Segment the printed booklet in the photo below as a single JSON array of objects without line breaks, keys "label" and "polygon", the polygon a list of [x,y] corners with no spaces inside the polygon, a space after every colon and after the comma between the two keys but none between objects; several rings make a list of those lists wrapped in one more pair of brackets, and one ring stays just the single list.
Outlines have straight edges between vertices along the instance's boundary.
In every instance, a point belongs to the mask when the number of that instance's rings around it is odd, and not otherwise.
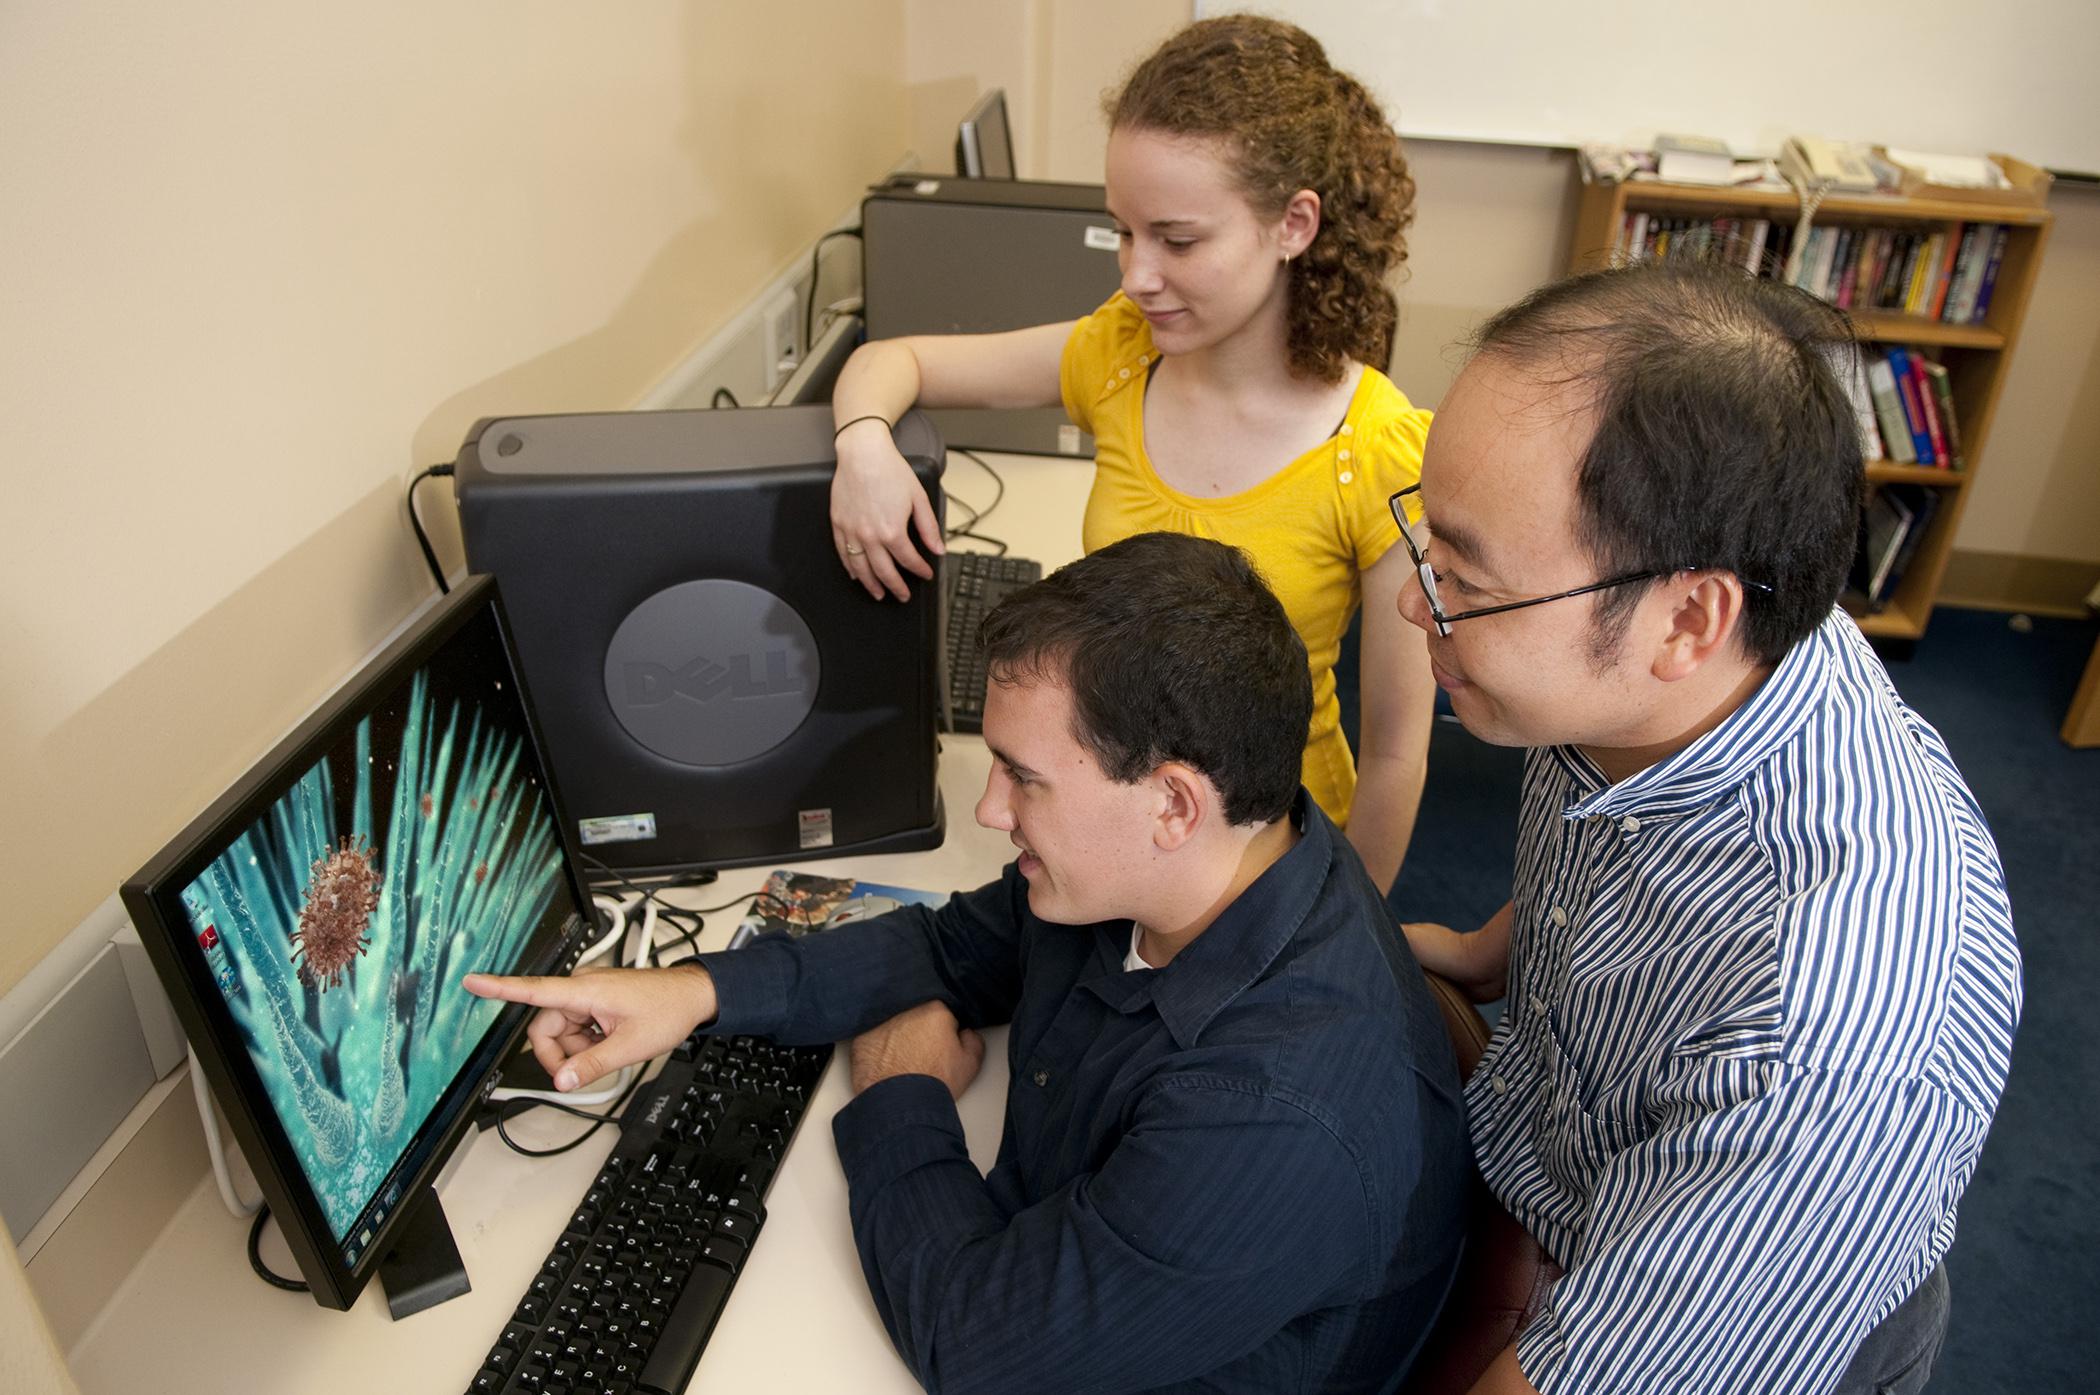
[{"label": "printed booklet", "polygon": [[776,869],[756,897],[732,936],[729,948],[738,949],[760,935],[779,934],[796,937],[882,914],[907,904],[936,907],[946,902],[947,894]]}]

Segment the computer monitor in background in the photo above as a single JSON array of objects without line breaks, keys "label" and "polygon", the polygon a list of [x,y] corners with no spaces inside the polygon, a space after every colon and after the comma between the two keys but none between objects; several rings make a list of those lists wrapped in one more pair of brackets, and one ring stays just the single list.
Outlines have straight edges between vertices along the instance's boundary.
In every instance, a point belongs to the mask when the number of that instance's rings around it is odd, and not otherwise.
[{"label": "computer monitor in background", "polygon": [[957,174],[972,178],[995,179],[1014,179],[1016,174],[1013,146],[1003,89],[993,88],[982,94],[960,121],[956,140],[955,161]]},{"label": "computer monitor in background", "polygon": [[466,1291],[469,1287],[432,1184],[523,1031],[529,1011],[473,997],[459,986],[465,972],[548,973],[568,968],[587,933],[589,900],[570,853],[491,579],[474,577],[366,668],[123,887],[123,900],[316,1302],[347,1309],[376,1272],[397,1318]]}]

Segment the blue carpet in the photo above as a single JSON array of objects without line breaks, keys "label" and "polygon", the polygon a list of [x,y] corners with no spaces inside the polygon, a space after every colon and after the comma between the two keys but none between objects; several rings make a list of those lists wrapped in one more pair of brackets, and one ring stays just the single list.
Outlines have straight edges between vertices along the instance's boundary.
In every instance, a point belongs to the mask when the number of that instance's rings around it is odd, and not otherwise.
[{"label": "blue carpet", "polygon": [[[2100,905],[2100,750],[2071,751],[2056,736],[2100,624],[2039,619],[2023,634],[2004,615],[1942,608],[1912,658],[1890,663],[1891,676],[1907,701],[1942,732],[1987,816],[2005,867],[2025,968],[2025,1005],[2008,1086],[1981,1161],[1962,1202],[1958,1239],[1947,1260],[1953,1298],[1950,1331],[1930,1388],[1934,1395],[1973,1395],[2095,1388],[2100,1382],[2100,1327],[2087,1312],[2100,1262],[2100,948],[2094,908]],[[1521,756],[1478,742],[1445,715],[1433,731],[1427,789],[1413,844],[1391,899],[1400,917],[1473,928],[1508,899]],[[1346,729],[1355,740],[1355,652],[1349,645],[1339,672]]]}]

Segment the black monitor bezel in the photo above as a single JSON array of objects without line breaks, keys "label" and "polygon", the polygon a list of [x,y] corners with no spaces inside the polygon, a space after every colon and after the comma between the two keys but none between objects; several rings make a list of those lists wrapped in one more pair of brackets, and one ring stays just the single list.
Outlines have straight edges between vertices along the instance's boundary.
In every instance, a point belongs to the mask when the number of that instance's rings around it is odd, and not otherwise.
[{"label": "black monitor bezel", "polygon": [[[180,893],[239,835],[279,799],[361,718],[398,689],[456,633],[485,609],[493,614],[563,848],[564,877],[580,916],[552,941],[531,949],[519,973],[557,973],[589,928],[592,901],[581,876],[573,829],[553,782],[537,716],[517,673],[511,628],[492,577],[471,577],[350,680],[123,885],[120,894],[209,1083],[316,1302],[334,1310],[350,1308],[388,1255],[394,1235],[415,1216],[408,1204],[388,1216],[353,1265],[343,1264],[340,1247],[277,1116],[193,931]],[[400,1179],[403,1198],[419,1198],[442,1171],[528,1023],[531,1009],[511,1004],[491,1028],[497,1066],[476,1075],[462,1070],[430,1117],[442,1120],[436,1144],[411,1176]]]}]

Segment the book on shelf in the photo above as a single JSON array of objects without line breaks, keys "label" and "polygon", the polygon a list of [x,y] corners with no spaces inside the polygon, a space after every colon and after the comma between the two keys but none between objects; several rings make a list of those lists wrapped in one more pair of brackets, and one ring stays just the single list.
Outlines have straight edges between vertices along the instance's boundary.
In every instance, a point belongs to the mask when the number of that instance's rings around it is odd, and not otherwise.
[{"label": "book on shelf", "polygon": [[852,879],[782,870],[773,871],[734,932],[728,948],[737,949],[763,935],[776,935],[797,938],[910,905],[940,906],[948,897],[944,894]]},{"label": "book on shelf", "polygon": [[1921,465],[1932,465],[1936,462],[1917,387],[1918,380],[1912,373],[1910,355],[1900,346],[1890,346],[1886,353],[1901,401],[1905,422],[1910,433],[1916,462]]},{"label": "book on shelf", "polygon": [[1957,471],[1965,468],[1957,417],[1953,398],[1950,374],[1943,364],[1920,356],[1915,360],[1922,368],[1930,393],[1928,400],[1934,405],[1944,442],[1939,462],[1947,468]]},{"label": "book on shelf", "polygon": [[1897,553],[1911,525],[1913,511],[1895,490],[1883,487],[1871,492],[1862,511],[1859,529],[1859,543],[1850,580],[1851,589],[1869,612],[1878,611],[1884,607],[1888,590],[1887,580]]},{"label": "book on shelf", "polygon": [[1984,320],[2010,231],[2002,224],[1958,224],[1940,230],[1848,223],[1814,224],[1807,230],[1798,260],[1791,257],[1796,229],[1789,223],[1730,215],[1706,218],[1627,209],[1619,225],[1615,250],[1625,259],[1668,259],[1718,256],[1768,279],[1784,279],[1853,313],[1901,313],[1953,324],[1978,324]]},{"label": "book on shelf", "polygon": [[1898,464],[1915,463],[1916,456],[1891,365],[1886,357],[1875,357],[1868,365],[1868,381],[1887,458]]},{"label": "book on shelf", "polygon": [[1663,182],[1730,185],[1735,179],[1735,159],[1726,143],[1712,138],[1679,134],[1665,134],[1657,137],[1655,145],[1657,177]]},{"label": "book on shelf", "polygon": [[2002,225],[1994,227],[1991,245],[1987,255],[1984,271],[1980,279],[1976,299],[1965,322],[1969,324],[1982,324],[1987,316],[1996,280],[2009,237],[2009,230]]},{"label": "book on shelf", "polygon": [[1826,356],[1853,409],[1858,427],[1863,460],[1872,462],[1884,459],[1886,454],[1878,425],[1875,405],[1868,380],[1868,359],[1863,349],[1848,344],[1828,346]]},{"label": "book on shelf", "polygon": [[1912,353],[1909,357],[1909,375],[1925,428],[1933,464],[1944,467],[1948,460],[1946,440],[1939,414],[1939,409],[1923,366],[1925,361],[1922,355]]},{"label": "book on shelf", "polygon": [[1885,609],[1918,549],[1939,506],[1940,490],[1925,486],[1883,485],[1871,491],[1861,515],[1858,546],[1847,588],[1855,602],[1870,613]]}]

